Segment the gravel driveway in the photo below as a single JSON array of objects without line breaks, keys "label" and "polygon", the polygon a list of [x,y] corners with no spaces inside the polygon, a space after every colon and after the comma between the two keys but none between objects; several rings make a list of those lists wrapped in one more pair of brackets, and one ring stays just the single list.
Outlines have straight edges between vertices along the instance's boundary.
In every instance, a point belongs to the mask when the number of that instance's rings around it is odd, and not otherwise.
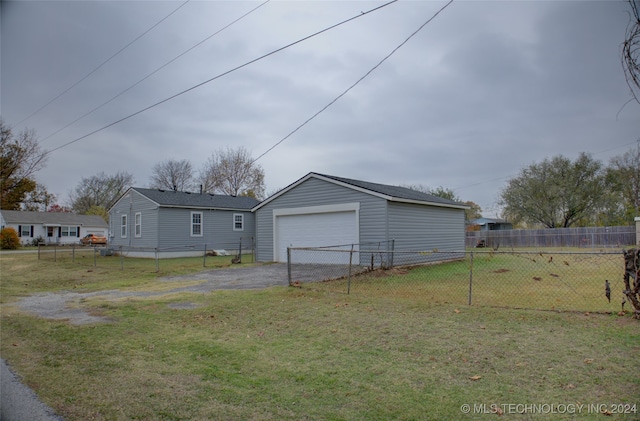
[{"label": "gravel driveway", "polygon": [[67,320],[72,324],[84,324],[104,322],[109,322],[106,318],[90,315],[83,307],[83,301],[89,298],[114,299],[160,296],[164,295],[184,292],[205,293],[216,290],[231,289],[255,289],[288,284],[287,271],[287,265],[283,263],[239,267],[224,269],[214,269],[187,275],[158,278],[157,282],[166,283],[188,281],[202,281],[198,284],[155,292],[144,292],[111,290],[85,293],[73,292],[47,293],[34,294],[17,302],[18,307],[22,310],[48,319]]}]

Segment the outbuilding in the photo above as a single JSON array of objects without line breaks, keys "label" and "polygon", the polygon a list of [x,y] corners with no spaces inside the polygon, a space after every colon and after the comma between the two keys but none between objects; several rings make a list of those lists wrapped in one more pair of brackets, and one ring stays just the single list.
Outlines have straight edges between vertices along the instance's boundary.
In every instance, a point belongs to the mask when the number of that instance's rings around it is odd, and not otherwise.
[{"label": "outbuilding", "polygon": [[270,197],[253,208],[256,220],[256,257],[258,261],[287,262],[287,248],[294,247],[358,246],[362,244],[389,244],[393,239],[394,251],[463,251],[465,246],[465,211],[467,205],[408,188],[344,178],[312,172]]}]

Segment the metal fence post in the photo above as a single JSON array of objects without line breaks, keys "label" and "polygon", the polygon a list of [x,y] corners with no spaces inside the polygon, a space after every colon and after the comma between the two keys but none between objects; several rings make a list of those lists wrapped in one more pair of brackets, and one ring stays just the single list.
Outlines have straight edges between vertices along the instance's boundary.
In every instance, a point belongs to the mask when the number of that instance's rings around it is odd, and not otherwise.
[{"label": "metal fence post", "polygon": [[159,253],[158,248],[155,248],[155,252],[156,268],[156,273],[160,272],[159,271]]},{"label": "metal fence post", "polygon": [[238,263],[242,264],[242,237],[240,237],[239,244],[238,259],[239,259]]},{"label": "metal fence post", "polygon": [[291,268],[291,248],[289,247],[287,247],[287,266],[288,278],[288,282],[290,286],[292,285]]},{"label": "metal fence post", "polygon": [[124,268],[124,260],[123,247],[121,244],[120,249],[120,262],[121,270],[125,269]]},{"label": "metal fence post", "polygon": [[204,246],[203,259],[203,267],[206,267],[206,263],[207,249],[207,245],[205,242]]},{"label": "metal fence post", "polygon": [[38,251],[37,256],[38,254],[38,260],[42,259],[41,258],[41,245],[42,245],[39,241],[38,243]]},{"label": "metal fence post", "polygon": [[392,239],[391,242],[391,255],[389,267],[391,270],[394,266],[394,263],[395,239]]},{"label": "metal fence post", "polygon": [[349,258],[350,256],[349,263],[348,280],[347,291],[348,296],[350,293],[351,273],[352,271],[352,260],[353,256],[354,244],[353,245],[352,243]]},{"label": "metal fence post", "polygon": [[474,254],[472,250],[470,253],[470,261],[469,280],[469,284],[468,301],[468,305],[472,305],[472,290],[473,270],[473,260]]},{"label": "metal fence post", "polygon": [[97,249],[95,246],[93,249],[93,256],[94,264],[94,268],[97,267]]},{"label": "metal fence post", "polygon": [[75,263],[75,244],[72,244],[72,263]]}]

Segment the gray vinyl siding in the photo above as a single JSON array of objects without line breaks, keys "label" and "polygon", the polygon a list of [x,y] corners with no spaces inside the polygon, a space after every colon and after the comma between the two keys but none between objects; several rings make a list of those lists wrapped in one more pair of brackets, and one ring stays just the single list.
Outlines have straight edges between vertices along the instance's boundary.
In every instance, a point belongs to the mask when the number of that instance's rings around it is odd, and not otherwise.
[{"label": "gray vinyl siding", "polygon": [[[131,189],[128,195],[122,198],[110,211],[110,232],[112,235],[110,244],[113,246],[125,246],[151,248],[157,247],[158,237],[158,205]],[[142,214],[141,237],[135,237],[135,215],[138,211]],[[121,238],[121,215],[127,214],[127,238]]]},{"label": "gray vinyl siding", "polygon": [[[216,210],[206,209],[172,208],[160,208],[159,216],[158,232],[161,239],[160,249],[183,249],[187,246],[204,249],[205,244],[208,250],[215,249],[232,249],[237,248],[241,238],[248,241],[255,233],[255,216],[249,211]],[[192,212],[202,212],[202,236],[191,236],[191,218]],[[244,214],[244,231],[233,231],[233,214]]]},{"label": "gray vinyl siding", "polygon": [[464,217],[464,210],[460,209],[449,208],[392,202],[388,202],[389,215],[388,224],[390,237],[395,239],[395,250],[422,251],[430,251],[436,249],[440,251],[463,251],[465,246]]},{"label": "gray vinyl siding", "polygon": [[292,208],[350,203],[360,203],[359,221],[360,243],[387,240],[386,223],[386,200],[348,188],[314,178],[310,178],[256,211],[256,220],[257,228],[256,237],[257,261],[273,261],[273,209]]},{"label": "gray vinyl siding", "polygon": [[[185,207],[169,207],[161,206],[135,190],[131,190],[128,194],[121,199],[110,211],[110,231],[113,235],[111,245],[115,247],[121,246],[164,251],[192,251],[196,249],[204,250],[205,244],[208,250],[215,249],[237,249],[241,238],[243,242],[243,247],[250,242],[255,232],[255,215],[248,210],[237,211],[231,210],[191,208]],[[201,212],[203,217],[202,224],[203,236],[191,237],[191,212]],[[244,214],[244,230],[238,231],[233,230],[234,214]],[[138,211],[142,214],[142,234],[139,238],[135,236],[135,215]],[[126,213],[128,226],[126,238],[120,238],[120,216]]]}]

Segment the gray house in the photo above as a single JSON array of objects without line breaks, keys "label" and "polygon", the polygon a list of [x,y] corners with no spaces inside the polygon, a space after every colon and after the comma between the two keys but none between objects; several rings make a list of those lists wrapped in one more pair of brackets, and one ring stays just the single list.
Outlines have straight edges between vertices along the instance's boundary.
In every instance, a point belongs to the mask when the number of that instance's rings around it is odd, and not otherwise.
[{"label": "gray house", "polygon": [[17,231],[22,245],[31,244],[35,240],[40,239],[49,244],[78,244],[81,237],[90,234],[107,235],[108,225],[100,216],[90,215],[81,215],[65,212],[45,212],[23,211],[0,210],[0,228],[11,227]]},{"label": "gray house", "polygon": [[109,236],[110,246],[117,250],[121,246],[126,249],[129,256],[149,257],[157,253],[162,257],[173,257],[195,255],[202,255],[203,251],[225,249],[236,250],[243,239],[247,244],[255,234],[255,217],[251,211],[260,201],[249,197],[233,196],[139,188],[129,188],[110,210]]},{"label": "gray house", "polygon": [[462,251],[465,246],[465,213],[466,205],[410,189],[314,173],[310,173],[253,208],[256,220],[256,260],[261,261],[287,261],[287,247],[316,247],[320,246],[361,244],[394,240],[396,251],[406,250],[415,251],[437,249],[441,251]]}]

